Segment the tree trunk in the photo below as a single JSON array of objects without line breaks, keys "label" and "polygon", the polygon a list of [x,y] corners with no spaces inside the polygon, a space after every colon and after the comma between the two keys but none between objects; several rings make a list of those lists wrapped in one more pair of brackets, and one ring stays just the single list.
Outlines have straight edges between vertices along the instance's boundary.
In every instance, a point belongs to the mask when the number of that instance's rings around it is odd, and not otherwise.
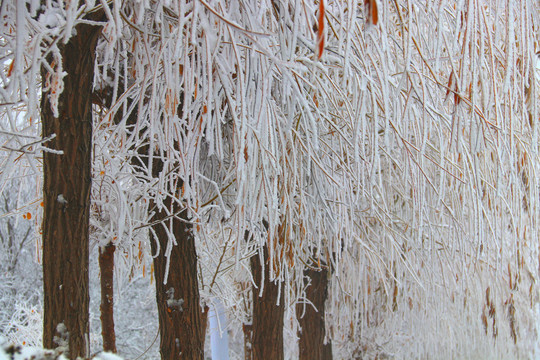
[{"label": "tree trunk", "polygon": [[330,339],[326,344],[324,343],[325,333],[325,304],[328,293],[328,269],[324,268],[319,271],[308,268],[304,271],[304,276],[310,279],[311,283],[306,290],[306,298],[314,305],[308,304],[298,304],[296,311],[300,327],[299,334],[299,360],[332,360],[332,351]]},{"label": "tree trunk", "polygon": [[[264,281],[263,278],[263,269],[258,255],[251,257],[251,269],[254,281],[260,288],[252,287],[253,301],[253,319],[251,339],[251,354],[253,360],[280,360],[284,359],[283,337],[284,315],[285,308],[284,303],[283,291],[279,292],[279,285],[269,280],[269,267],[270,267],[268,251],[266,245],[264,248]],[[259,297],[261,285],[264,285],[263,293]]]},{"label": "tree trunk", "polygon": [[204,348],[206,333],[208,325],[208,322],[209,306],[207,305],[206,304],[202,310],[201,319],[201,324],[200,335],[203,343],[202,347]]},{"label": "tree trunk", "polygon": [[[204,345],[203,316],[200,305],[197,271],[197,256],[194,237],[192,231],[192,225],[186,222],[187,218],[187,210],[182,211],[177,218],[167,218],[167,212],[163,211],[156,211],[152,221],[162,221],[152,226],[156,236],[152,242],[152,254],[158,253],[157,243],[159,246],[159,253],[154,259],[154,270],[156,281],[156,295],[159,319],[160,341],[160,352],[162,360],[184,359],[188,360],[204,359]],[[174,212],[179,212],[179,207],[169,197],[164,200],[164,206]],[[169,244],[169,239],[166,228],[170,228],[178,245]],[[169,257],[165,255],[169,246],[172,246]],[[169,263],[168,277],[166,278],[166,264]]]},{"label": "tree trunk", "polygon": [[244,358],[245,360],[249,360],[253,359],[252,348],[252,325],[250,324],[243,324],[244,344]]},{"label": "tree trunk", "polygon": [[[57,134],[54,139],[45,144],[50,148],[64,153],[60,154],[44,151],[43,156],[44,180],[43,251],[44,315],[43,345],[47,348],[58,348],[72,358],[89,356],[89,303],[88,280],[89,242],[89,215],[91,175],[92,108],[91,103],[94,68],[95,49],[100,28],[80,23],[75,29],[77,33],[64,45],[60,45],[63,65],[63,70],[68,73],[63,79],[65,88],[59,97],[58,106],[59,118],[54,117],[48,92],[42,93],[41,114],[44,138]],[[48,78],[46,70],[42,70],[42,77],[44,84]]]},{"label": "tree trunk", "polygon": [[109,352],[116,353],[116,341],[114,323],[114,292],[113,288],[114,268],[114,260],[115,244],[109,243],[104,247],[99,249],[99,262],[101,277],[101,306],[100,304],[103,345],[103,350]]}]

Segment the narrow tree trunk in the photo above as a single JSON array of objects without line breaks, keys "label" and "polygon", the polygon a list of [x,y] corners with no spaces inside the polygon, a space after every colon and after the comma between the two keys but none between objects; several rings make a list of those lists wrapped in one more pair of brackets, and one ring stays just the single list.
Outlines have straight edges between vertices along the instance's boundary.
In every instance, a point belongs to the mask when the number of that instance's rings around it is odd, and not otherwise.
[{"label": "narrow tree trunk", "polygon": [[252,325],[250,324],[243,324],[244,344],[244,358],[245,360],[249,360],[253,359],[252,348]]},{"label": "narrow tree trunk", "polygon": [[[251,269],[255,283],[259,288],[253,287],[253,313],[252,336],[251,342],[252,348],[252,360],[280,360],[284,359],[283,337],[284,315],[284,302],[283,291],[279,292],[279,285],[269,280],[269,267],[270,267],[268,251],[265,245],[264,250],[264,281],[263,278],[263,269],[258,255],[251,258]],[[259,297],[261,285],[264,285],[263,293]]]},{"label": "narrow tree trunk", "polygon": [[[156,281],[156,294],[159,320],[160,338],[160,353],[163,360],[183,359],[190,360],[203,359],[204,353],[204,333],[202,329],[203,322],[199,294],[197,271],[197,256],[194,237],[192,231],[192,225],[186,222],[187,218],[187,211],[183,210],[177,218],[166,219],[167,215],[166,211],[157,211],[152,221],[163,221],[152,226],[156,236],[152,242],[152,253],[156,254],[158,251],[157,244],[159,244],[159,253],[154,260],[154,269]],[[179,209],[177,205],[172,205],[171,197],[164,199],[164,206],[176,213]],[[170,227],[178,245],[169,244],[169,238],[165,229]],[[167,263],[169,264],[168,276],[166,279],[166,271]],[[169,258],[165,254],[171,245]]]},{"label": "narrow tree trunk", "polygon": [[328,293],[328,269],[324,268],[319,271],[308,268],[304,271],[304,277],[310,278],[311,282],[306,291],[306,298],[314,305],[308,304],[298,304],[296,310],[300,327],[299,334],[299,360],[332,360],[332,351],[330,339],[326,344],[324,343],[325,333],[325,304]]},{"label": "narrow tree trunk", "polygon": [[114,268],[114,262],[115,244],[109,243],[104,247],[99,249],[99,262],[101,277],[101,306],[100,304],[103,345],[103,349],[104,351],[116,353],[116,340],[114,324],[114,292],[113,288]]},{"label": "narrow tree trunk", "polygon": [[206,333],[208,325],[208,322],[209,306],[207,305],[206,304],[202,310],[201,317],[201,324],[200,335],[203,342],[202,348],[203,347],[204,348]]},{"label": "narrow tree trunk", "polygon": [[[95,48],[100,28],[80,23],[75,29],[77,33],[64,45],[60,45],[63,65],[63,70],[68,74],[63,78],[64,89],[59,98],[58,105],[59,118],[54,117],[48,91],[42,94],[41,113],[44,138],[56,134],[55,138],[45,144],[50,148],[64,153],[43,152],[44,183],[43,252],[44,311],[43,345],[47,348],[56,348],[67,353],[70,358],[89,357],[89,303],[88,280],[89,242],[89,215],[91,176],[92,108],[91,100],[94,69]],[[42,70],[43,83],[48,82],[47,70]]]}]

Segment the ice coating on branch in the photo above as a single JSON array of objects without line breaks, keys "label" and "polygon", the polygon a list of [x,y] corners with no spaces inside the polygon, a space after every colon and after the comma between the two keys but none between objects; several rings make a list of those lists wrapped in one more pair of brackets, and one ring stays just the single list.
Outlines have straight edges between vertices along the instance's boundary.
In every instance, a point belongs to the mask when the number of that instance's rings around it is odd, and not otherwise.
[{"label": "ice coating on branch", "polygon": [[42,25],[49,28],[55,28],[59,29],[66,24],[66,20],[61,9],[52,7],[53,8],[47,8],[43,13],[39,15],[38,21]]}]

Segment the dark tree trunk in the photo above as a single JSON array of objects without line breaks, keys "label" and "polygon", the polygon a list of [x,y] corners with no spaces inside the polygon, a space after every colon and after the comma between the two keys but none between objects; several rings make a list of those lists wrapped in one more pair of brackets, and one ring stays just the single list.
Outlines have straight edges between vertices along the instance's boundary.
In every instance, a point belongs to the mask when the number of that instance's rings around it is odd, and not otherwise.
[{"label": "dark tree trunk", "polygon": [[304,271],[304,277],[310,278],[311,282],[306,291],[306,298],[314,305],[308,304],[298,304],[296,310],[300,327],[299,334],[299,360],[332,360],[332,351],[330,339],[327,344],[324,343],[325,333],[325,304],[328,293],[328,269],[324,268],[319,271],[308,268]]},{"label": "dark tree trunk", "polygon": [[243,324],[244,344],[244,359],[246,360],[250,360],[253,358],[252,349],[252,325],[250,324]]},{"label": "dark tree trunk", "polygon": [[114,262],[115,244],[109,243],[104,247],[99,249],[99,262],[101,277],[101,306],[100,304],[103,345],[103,349],[104,351],[116,353],[116,340],[114,322],[114,292],[113,288],[114,268]]},{"label": "dark tree trunk", "polygon": [[[154,270],[156,281],[156,295],[159,319],[160,339],[160,352],[162,360],[184,359],[188,360],[204,359],[204,344],[203,315],[201,310],[197,274],[197,256],[194,237],[192,231],[192,225],[186,222],[187,218],[187,210],[182,211],[177,218],[167,218],[166,211],[156,211],[152,221],[162,221],[152,226],[156,236],[152,242],[152,254],[158,253],[157,242],[160,246],[159,253],[154,259]],[[172,221],[172,231],[177,243],[171,250],[169,258],[165,256],[169,241],[166,230],[170,225]],[[173,205],[173,200],[169,197],[164,200],[164,206],[176,213],[180,210],[178,205]],[[168,277],[165,279],[167,262],[169,263]]]},{"label": "dark tree trunk", "polygon": [[[251,336],[251,355],[253,360],[280,360],[284,359],[283,337],[284,315],[285,308],[284,303],[283,291],[279,292],[279,285],[269,280],[270,266],[268,251],[265,245],[264,250],[264,284],[263,280],[263,269],[258,255],[251,257],[251,269],[254,281],[258,288],[252,287],[253,299],[253,316]],[[260,285],[264,285],[262,296],[259,296],[260,292]]]},{"label": "dark tree trunk", "polygon": [[204,347],[204,343],[207,330],[208,326],[208,318],[209,306],[207,305],[205,305],[202,311],[201,318],[201,324],[200,335],[203,342],[203,349]]},{"label": "dark tree trunk", "polygon": [[[89,215],[91,175],[92,108],[91,103],[94,68],[95,49],[100,28],[83,24],[76,26],[76,34],[64,45],[60,45],[63,65],[63,70],[68,73],[64,78],[64,89],[59,98],[58,106],[59,118],[54,117],[48,92],[42,93],[41,114],[44,138],[56,134],[54,139],[46,143],[49,148],[64,152],[60,154],[43,152],[44,183],[43,252],[44,318],[43,345],[47,348],[56,348],[63,346],[60,350],[69,352],[68,356],[72,359],[89,356],[89,305],[88,276],[89,240]],[[43,69],[42,76],[44,84],[48,80],[47,72]]]}]

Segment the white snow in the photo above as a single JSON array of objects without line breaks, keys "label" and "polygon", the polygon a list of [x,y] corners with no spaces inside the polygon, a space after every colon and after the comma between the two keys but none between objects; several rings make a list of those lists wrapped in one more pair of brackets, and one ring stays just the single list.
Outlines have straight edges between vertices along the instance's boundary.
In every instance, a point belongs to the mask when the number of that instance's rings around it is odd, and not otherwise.
[{"label": "white snow", "polygon": [[93,358],[95,360],[121,360],[124,359],[115,354],[106,352],[102,352]]},{"label": "white snow", "polygon": [[229,360],[229,346],[228,323],[225,309],[221,300],[216,298],[211,304],[208,316],[211,347],[212,360]]}]

